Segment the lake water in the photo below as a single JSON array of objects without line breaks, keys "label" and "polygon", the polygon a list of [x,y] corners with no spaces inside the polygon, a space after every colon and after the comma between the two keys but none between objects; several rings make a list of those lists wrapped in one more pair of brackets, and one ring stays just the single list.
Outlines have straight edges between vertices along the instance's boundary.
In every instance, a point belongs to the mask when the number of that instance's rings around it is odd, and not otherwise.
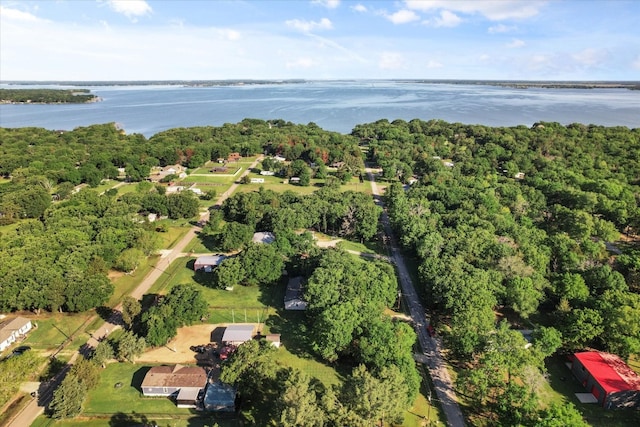
[{"label": "lake water", "polygon": [[[0,127],[20,127],[31,126],[65,130],[97,123],[117,122],[128,133],[142,133],[148,137],[160,131],[172,128],[236,123],[245,118],[278,119],[305,124],[312,122],[327,130],[349,133],[355,125],[380,120],[441,119],[450,122],[496,126],[532,125],[539,121],[555,121],[563,124],[578,123],[640,128],[640,92],[624,89],[521,89],[480,85],[383,82],[322,82],[210,87],[150,86],[85,86],[104,101],[88,104],[50,105],[0,105]],[[23,88],[30,86],[0,86]],[[39,86],[57,88],[61,86]]]}]

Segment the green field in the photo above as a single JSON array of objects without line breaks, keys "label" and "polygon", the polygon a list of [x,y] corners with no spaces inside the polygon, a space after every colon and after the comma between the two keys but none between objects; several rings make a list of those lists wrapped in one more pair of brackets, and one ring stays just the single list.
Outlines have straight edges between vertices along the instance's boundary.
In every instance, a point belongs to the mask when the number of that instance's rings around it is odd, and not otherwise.
[{"label": "green field", "polygon": [[86,341],[89,337],[83,333],[85,323],[93,316],[93,312],[89,311],[84,313],[77,314],[55,313],[42,314],[36,318],[32,318],[32,322],[37,325],[28,335],[23,343],[39,350],[52,350],[58,347],[66,341],[73,341],[78,339]]}]

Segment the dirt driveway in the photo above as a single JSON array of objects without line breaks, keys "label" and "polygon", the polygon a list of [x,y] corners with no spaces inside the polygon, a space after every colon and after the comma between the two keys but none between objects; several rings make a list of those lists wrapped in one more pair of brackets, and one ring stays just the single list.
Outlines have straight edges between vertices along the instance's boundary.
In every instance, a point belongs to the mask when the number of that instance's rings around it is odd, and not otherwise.
[{"label": "dirt driveway", "polygon": [[[136,359],[136,363],[177,363],[188,364],[211,365],[215,364],[217,360],[213,353],[216,349],[220,347],[222,337],[224,330],[228,324],[204,324],[179,328],[176,337],[164,346],[147,351]],[[206,345],[212,343],[207,352],[200,354],[196,353],[190,349],[191,346]]]}]

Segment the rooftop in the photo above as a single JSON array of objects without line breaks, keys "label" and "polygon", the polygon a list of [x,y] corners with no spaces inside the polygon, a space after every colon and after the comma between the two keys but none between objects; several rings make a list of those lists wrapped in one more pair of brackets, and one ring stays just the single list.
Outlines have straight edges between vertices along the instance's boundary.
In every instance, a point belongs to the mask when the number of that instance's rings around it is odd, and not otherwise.
[{"label": "rooftop", "polygon": [[253,338],[254,325],[240,324],[234,324],[228,326],[225,330],[222,340],[224,342],[228,342],[249,341]]},{"label": "rooftop", "polygon": [[575,353],[575,356],[593,376],[596,380],[604,389],[606,393],[633,390],[640,390],[640,376],[635,372],[619,357],[613,354],[594,351],[588,352]]},{"label": "rooftop", "polygon": [[141,385],[143,387],[204,387],[207,382],[207,374],[202,367],[188,367],[178,364],[172,365],[155,366],[149,369]]}]

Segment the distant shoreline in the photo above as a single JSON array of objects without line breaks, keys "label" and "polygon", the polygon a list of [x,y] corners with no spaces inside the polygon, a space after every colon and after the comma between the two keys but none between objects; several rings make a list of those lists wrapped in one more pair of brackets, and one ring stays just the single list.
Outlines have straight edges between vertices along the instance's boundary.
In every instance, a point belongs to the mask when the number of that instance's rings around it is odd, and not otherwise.
[{"label": "distant shoreline", "polygon": [[214,87],[291,84],[322,83],[359,82],[367,83],[388,82],[415,84],[446,84],[469,85],[483,85],[505,87],[521,89],[533,88],[556,89],[621,89],[640,90],[640,81],[564,81],[492,80],[461,80],[439,79],[351,79],[317,80],[292,79],[276,80],[264,80],[238,79],[236,80],[168,80],[116,81],[0,81],[0,84],[15,86],[49,85],[58,86],[152,86]]}]

